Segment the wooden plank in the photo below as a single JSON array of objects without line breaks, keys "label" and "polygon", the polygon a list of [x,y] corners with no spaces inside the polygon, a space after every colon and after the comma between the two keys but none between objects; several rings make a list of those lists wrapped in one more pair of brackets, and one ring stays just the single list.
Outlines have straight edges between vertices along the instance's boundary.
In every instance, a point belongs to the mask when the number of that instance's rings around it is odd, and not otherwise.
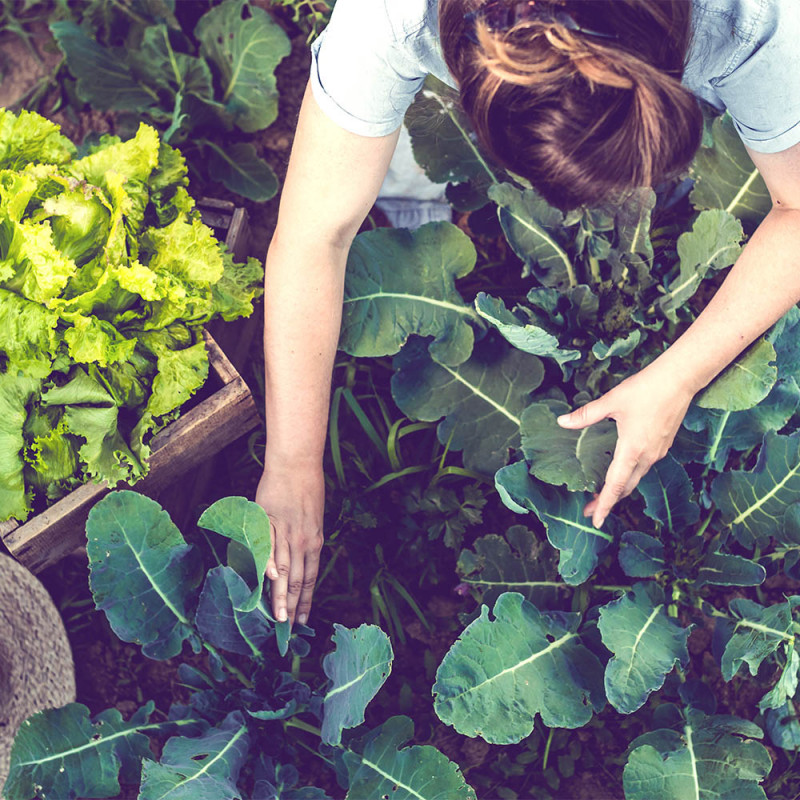
[{"label": "wooden plank", "polygon": [[236,261],[241,262],[245,261],[249,254],[250,239],[249,234],[249,220],[246,209],[242,208],[238,208],[234,210],[230,220],[228,230],[225,241],[227,247],[233,254]]},{"label": "wooden plank", "polygon": [[[130,487],[149,496],[154,496],[194,466],[206,462],[228,444],[261,424],[254,402],[247,386],[237,373],[229,371],[230,363],[209,336],[210,359],[214,373],[224,384],[222,388],[187,412],[154,437],[151,444],[150,471],[146,477]],[[33,572],[38,572],[55,563],[83,543],[85,521],[92,506],[110,490],[105,484],[86,483],[26,523],[7,530],[0,529],[0,535],[9,552]]]},{"label": "wooden plank", "polygon": [[222,210],[232,213],[236,207],[232,201],[225,200],[207,197],[204,197],[199,200],[197,204],[199,208],[206,207],[213,209]]}]

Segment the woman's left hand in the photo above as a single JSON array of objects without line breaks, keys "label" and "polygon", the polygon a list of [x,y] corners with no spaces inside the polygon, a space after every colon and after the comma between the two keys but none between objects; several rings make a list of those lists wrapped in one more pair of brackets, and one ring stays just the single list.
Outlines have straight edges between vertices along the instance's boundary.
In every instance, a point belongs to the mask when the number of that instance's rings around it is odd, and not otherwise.
[{"label": "woman's left hand", "polygon": [[584,509],[584,516],[591,516],[594,527],[600,527],[617,501],[629,495],[654,463],[664,457],[672,444],[694,394],[693,390],[674,371],[661,367],[656,360],[640,372],[628,378],[598,399],[558,418],[558,424],[567,429],[582,429],[605,419],[614,419],[617,425],[618,439],[602,490]]}]

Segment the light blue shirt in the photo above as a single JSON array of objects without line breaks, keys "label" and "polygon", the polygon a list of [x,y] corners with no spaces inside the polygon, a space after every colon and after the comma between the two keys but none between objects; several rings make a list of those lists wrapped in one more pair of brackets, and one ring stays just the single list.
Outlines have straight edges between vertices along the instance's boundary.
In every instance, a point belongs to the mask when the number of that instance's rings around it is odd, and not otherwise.
[{"label": "light blue shirt", "polygon": [[[756,152],[777,153],[800,142],[800,0],[693,0],[693,41],[683,80],[684,86],[719,110],[728,110],[743,141]],[[365,136],[384,136],[396,130],[428,73],[455,88],[456,84],[446,67],[438,36],[437,0],[338,0],[328,27],[312,46],[311,84],[315,98],[325,113],[344,129]]]}]

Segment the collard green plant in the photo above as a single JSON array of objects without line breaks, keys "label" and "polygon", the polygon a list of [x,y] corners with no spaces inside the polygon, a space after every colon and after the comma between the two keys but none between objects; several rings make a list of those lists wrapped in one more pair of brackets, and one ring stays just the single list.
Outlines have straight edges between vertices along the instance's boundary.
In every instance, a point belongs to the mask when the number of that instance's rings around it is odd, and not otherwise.
[{"label": "collard green plant", "polygon": [[201,326],[218,315],[229,320],[252,313],[252,299],[260,292],[261,267],[254,259],[239,265],[201,222],[186,188],[188,181],[184,158],[145,124],[128,142],[106,135],[82,157],[55,124],[34,113],[0,111],[0,411],[3,454],[0,466],[0,519],[26,519],[35,501],[38,509],[88,479],[132,482],[147,474],[150,439],[205,382],[209,368]]},{"label": "collard green plant", "polygon": [[65,58],[68,70],[75,79],[75,96],[97,110],[125,112],[146,120],[163,132],[165,141],[185,147],[192,166],[221,182],[230,190],[254,201],[265,201],[276,194],[279,182],[269,165],[258,154],[253,144],[245,139],[231,142],[230,131],[246,134],[265,129],[277,119],[279,101],[274,69],[290,52],[290,40],[266,10],[245,0],[228,0],[212,6],[191,30],[182,30],[174,0],[155,3],[109,4],[86,0],[69,8],[75,18],[51,22],[50,29]]},{"label": "collard green plant", "polygon": [[[115,709],[93,716],[80,703],[38,713],[23,724],[12,748],[10,774],[2,795],[9,800],[115,796],[121,783],[138,784],[141,800],[169,797],[213,798],[278,797],[328,798],[320,788],[295,786],[300,776],[290,763],[296,750],[285,723],[319,735],[350,800],[391,792],[395,798],[440,800],[476,798],[456,765],[432,747],[404,746],[413,735],[413,723],[408,717],[392,717],[373,730],[363,730],[364,710],[389,676],[393,655],[388,637],[376,626],[336,627],[333,651],[324,657],[326,680],[314,689],[298,679],[285,662],[280,640],[282,626],[271,617],[258,580],[252,580],[254,564],[260,573],[271,548],[268,519],[262,508],[242,497],[225,498],[209,508],[198,523],[237,543],[229,564],[216,564],[205,572],[201,552],[187,542],[157,502],[131,491],[111,492],[91,510],[87,527],[92,593],[120,639],[143,644],[144,654],[161,660],[179,655],[183,643],[208,654],[207,671],[184,663],[179,669],[180,682],[191,691],[188,703],[176,703],[154,723],[152,701],[134,713],[126,723]],[[313,629],[298,624],[287,644],[294,660],[308,656]],[[158,737],[161,745],[156,759],[149,737]],[[321,731],[307,720],[322,722]]]}]

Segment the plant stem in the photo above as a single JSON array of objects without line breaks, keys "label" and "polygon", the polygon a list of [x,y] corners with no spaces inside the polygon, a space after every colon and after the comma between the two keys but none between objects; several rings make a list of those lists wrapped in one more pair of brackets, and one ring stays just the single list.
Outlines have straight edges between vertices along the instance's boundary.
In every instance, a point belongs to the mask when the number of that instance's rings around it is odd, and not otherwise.
[{"label": "plant stem", "polygon": [[602,280],[599,261],[597,258],[589,256],[589,262],[591,275],[594,282],[599,284]]},{"label": "plant stem", "polygon": [[232,664],[212,645],[206,642],[203,642],[204,647],[211,653],[217,656],[225,668],[233,675],[247,688],[253,689],[254,685],[239,669]]},{"label": "plant stem", "polygon": [[543,757],[542,766],[542,772],[544,772],[547,768],[548,759],[553,736],[553,729],[550,727]]},{"label": "plant stem", "polygon": [[284,721],[284,728],[296,728],[315,735],[321,738],[322,734],[321,729],[318,728],[295,718],[289,718]]},{"label": "plant stem", "polygon": [[298,738],[297,743],[301,746],[324,761],[330,766],[333,767],[335,766],[333,761],[327,758]]}]

